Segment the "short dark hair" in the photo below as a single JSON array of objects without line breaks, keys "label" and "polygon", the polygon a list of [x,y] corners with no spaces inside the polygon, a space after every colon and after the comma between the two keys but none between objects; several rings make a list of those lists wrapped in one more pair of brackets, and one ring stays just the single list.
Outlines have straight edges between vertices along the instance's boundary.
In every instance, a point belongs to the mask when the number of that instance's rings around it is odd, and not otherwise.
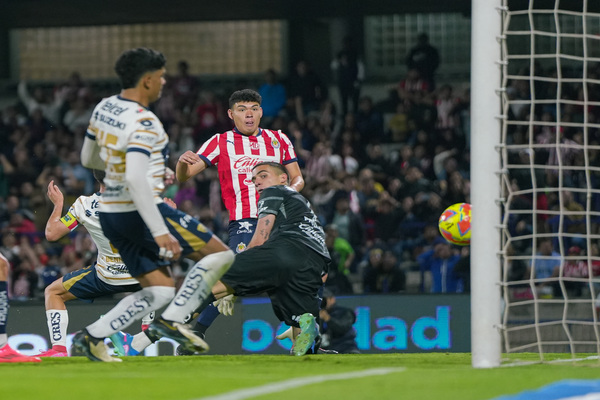
[{"label": "short dark hair", "polygon": [[290,177],[288,172],[285,167],[281,164],[276,162],[260,162],[253,167],[252,170],[254,170],[259,167],[264,165],[272,167],[277,170],[281,174],[286,174],[287,180],[286,178],[286,183],[289,184],[290,182]]},{"label": "short dark hair", "polygon": [[100,184],[104,184],[104,179],[106,175],[105,171],[96,169],[93,169],[92,172],[94,177]]},{"label": "short dark hair", "polygon": [[145,73],[156,71],[164,67],[166,63],[166,57],[160,52],[149,48],[141,47],[128,50],[122,53],[116,62],[114,68],[121,82],[122,89],[134,88]]},{"label": "short dark hair", "polygon": [[262,102],[262,98],[260,94],[254,90],[250,89],[245,89],[236,91],[230,96],[229,101],[229,108],[232,109],[235,104],[241,102],[255,102],[260,105]]}]

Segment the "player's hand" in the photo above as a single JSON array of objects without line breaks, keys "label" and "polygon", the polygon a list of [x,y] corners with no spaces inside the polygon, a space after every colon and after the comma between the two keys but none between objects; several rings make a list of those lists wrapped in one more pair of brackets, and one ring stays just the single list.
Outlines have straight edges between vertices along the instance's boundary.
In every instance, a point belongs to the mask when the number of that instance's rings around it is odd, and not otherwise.
[{"label": "player's hand", "polygon": [[165,175],[163,179],[165,186],[168,186],[173,184],[175,180],[175,172],[171,169],[167,167],[165,170]]},{"label": "player's hand", "polygon": [[289,327],[287,330],[280,334],[276,336],[276,339],[280,340],[289,339],[293,342],[294,342],[293,335],[293,331],[292,327]]},{"label": "player's hand", "polygon": [[216,300],[213,304],[218,310],[221,314],[225,316],[229,316],[233,315],[234,307],[234,303],[237,297],[232,294],[227,295],[222,298]]},{"label": "player's hand", "polygon": [[54,205],[61,204],[64,202],[64,197],[58,186],[54,184],[54,179],[49,182],[48,188],[47,195]]},{"label": "player's hand", "polygon": [[197,163],[201,160],[198,154],[192,151],[188,150],[180,156],[178,161],[189,165],[193,165]]},{"label": "player's hand", "polygon": [[159,248],[158,256],[167,261],[178,259],[181,255],[182,249],[178,241],[169,233],[153,237]]},{"label": "player's hand", "polygon": [[163,202],[173,209],[177,209],[177,205],[172,199],[165,197],[163,198]]}]

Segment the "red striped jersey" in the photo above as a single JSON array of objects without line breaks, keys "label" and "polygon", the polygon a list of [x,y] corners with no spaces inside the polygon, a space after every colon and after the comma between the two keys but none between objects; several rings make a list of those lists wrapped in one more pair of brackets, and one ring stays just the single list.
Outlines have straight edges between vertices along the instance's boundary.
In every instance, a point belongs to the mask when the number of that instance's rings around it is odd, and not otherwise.
[{"label": "red striped jersey", "polygon": [[283,132],[264,129],[259,129],[259,133],[255,136],[245,136],[235,129],[213,136],[201,146],[197,153],[209,166],[217,165],[222,196],[226,208],[229,212],[231,221],[247,218],[257,218],[257,210],[258,194],[252,181],[252,168],[260,162],[274,161],[285,165],[298,161],[294,148],[288,137]]}]

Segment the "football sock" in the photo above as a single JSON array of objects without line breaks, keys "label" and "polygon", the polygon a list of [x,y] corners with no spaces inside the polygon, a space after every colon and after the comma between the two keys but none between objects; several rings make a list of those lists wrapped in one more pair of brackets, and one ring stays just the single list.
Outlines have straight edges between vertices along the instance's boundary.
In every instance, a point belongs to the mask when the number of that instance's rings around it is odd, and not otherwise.
[{"label": "football sock", "polygon": [[142,352],[150,345],[152,344],[152,342],[150,338],[145,334],[145,330],[133,336],[131,347],[135,350],[141,353]]},{"label": "football sock", "polygon": [[197,319],[196,327],[200,327],[203,328],[202,331],[196,329],[198,332],[205,333],[206,329],[211,326],[214,321],[220,314],[217,307],[213,306],[212,301],[201,313]]},{"label": "football sock", "polygon": [[106,313],[103,317],[87,327],[89,334],[96,338],[104,338],[124,329],[141,317],[167,304],[173,297],[176,288],[165,286],[149,286],[124,298],[112,309]]},{"label": "football sock", "polygon": [[67,310],[53,310],[46,310],[47,320],[47,324],[50,336],[50,339],[53,347],[53,349],[55,345],[66,347],[68,320],[68,314]]},{"label": "football sock", "polygon": [[0,281],[0,348],[7,344],[8,340],[6,332],[6,325],[7,321],[9,304],[8,300],[8,296],[7,281]]},{"label": "football sock", "polygon": [[230,250],[220,252],[207,255],[192,267],[174,298],[169,305],[161,315],[164,319],[181,323],[185,320],[186,316],[195,310],[202,304],[212,298],[214,300],[211,290],[213,286],[217,281],[229,268],[233,262],[234,258],[234,253]]}]

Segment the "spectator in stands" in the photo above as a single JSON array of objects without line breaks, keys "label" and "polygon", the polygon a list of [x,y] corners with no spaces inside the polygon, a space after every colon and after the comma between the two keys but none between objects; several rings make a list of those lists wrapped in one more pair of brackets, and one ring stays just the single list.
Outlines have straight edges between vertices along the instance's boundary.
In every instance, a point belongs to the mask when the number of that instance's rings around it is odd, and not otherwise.
[{"label": "spectator in stands", "polygon": [[406,283],[405,273],[401,270],[398,264],[397,257],[391,250],[384,250],[376,248],[369,251],[369,264],[364,272],[363,283],[363,289],[365,293],[396,293],[404,290]]},{"label": "spectator in stands", "polygon": [[[545,279],[558,276],[561,264],[564,262],[560,254],[554,250],[553,246],[552,239],[547,237],[542,237],[538,239],[538,245],[536,254],[531,263],[528,269],[527,275],[534,279]],[[557,294],[559,289],[555,282],[540,282],[536,284],[536,286],[539,295],[552,297],[553,295]]]},{"label": "spectator in stands", "polygon": [[338,191],[333,200],[335,205],[334,212],[330,222],[336,225],[339,233],[339,237],[347,240],[355,251],[359,252],[364,240],[364,231],[361,219],[361,217],[353,212],[350,208],[349,194],[344,191]]},{"label": "spectator in stands", "polygon": [[319,77],[310,67],[307,61],[301,60],[295,65],[295,70],[289,78],[288,87],[288,91],[292,104],[292,108],[297,119],[303,124],[310,114],[319,110],[321,101],[326,97],[325,89]]},{"label": "spectator in stands", "polygon": [[192,108],[196,100],[198,94],[199,84],[197,79],[189,73],[189,65],[187,61],[182,60],[177,63],[177,74],[171,78],[172,82],[173,96],[174,104],[176,110],[186,110],[188,113]]},{"label": "spectator in stands", "polygon": [[287,98],[287,93],[285,87],[278,79],[277,73],[273,68],[266,70],[265,77],[265,82],[257,89],[262,98],[262,103],[263,115],[262,120],[265,127],[270,129],[270,125],[274,118],[280,115],[285,109]]},{"label": "spectator in stands", "polygon": [[406,65],[409,70],[413,69],[419,72],[420,76],[429,84],[431,90],[435,90],[435,73],[439,66],[440,62],[440,58],[438,50],[429,43],[429,36],[425,33],[420,33],[417,38],[417,44],[412,48],[410,50],[406,58]]},{"label": "spectator in stands", "polygon": [[192,116],[192,122],[194,125],[194,135],[196,143],[203,143],[208,139],[216,132],[222,129],[228,129],[228,125],[226,122],[226,111],[214,92],[207,90],[201,92],[199,98],[200,102]]},{"label": "spectator in stands", "polygon": [[18,85],[18,94],[19,98],[28,110],[29,115],[32,115],[36,109],[40,109],[45,118],[47,118],[52,124],[56,125],[61,122],[60,114],[60,110],[65,100],[66,90],[57,90],[52,98],[48,95],[45,89],[40,86],[36,86],[33,90],[33,95],[29,92],[26,80],[21,80]]},{"label": "spectator in stands", "polygon": [[[420,265],[423,283],[426,281],[425,274],[431,274],[432,285],[429,291],[432,293],[462,293],[464,290],[464,283],[460,277],[455,272],[456,265],[460,258],[458,250],[452,248],[450,244],[443,239],[439,238],[433,249],[425,252],[418,256],[417,260]],[[425,292],[425,286],[420,289]]]},{"label": "spectator in stands", "polygon": [[331,63],[331,67],[339,93],[341,106],[341,115],[345,115],[349,112],[356,113],[358,109],[358,103],[362,82],[364,79],[364,65],[355,47],[351,36],[346,36],[343,40],[342,48]]},{"label": "spectator in stands", "polygon": [[360,143],[364,146],[371,143],[382,143],[384,140],[384,131],[383,116],[379,111],[374,108],[373,99],[369,96],[364,96],[360,99],[358,111],[356,114],[356,126],[360,136]]},{"label": "spectator in stands", "polygon": [[349,278],[355,258],[355,253],[349,242],[339,236],[338,227],[334,224],[330,224],[325,227],[325,242],[328,250],[331,257],[331,261],[325,286],[330,289],[339,294],[350,294],[354,292]]}]

